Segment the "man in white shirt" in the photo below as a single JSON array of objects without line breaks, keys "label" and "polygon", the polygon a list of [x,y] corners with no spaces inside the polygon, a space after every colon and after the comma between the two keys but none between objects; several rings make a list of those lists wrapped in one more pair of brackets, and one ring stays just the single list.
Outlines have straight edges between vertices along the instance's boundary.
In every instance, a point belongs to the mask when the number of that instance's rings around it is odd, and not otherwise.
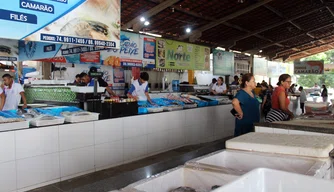
[{"label": "man in white shirt", "polygon": [[5,98],[6,96],[5,103],[3,109],[4,110],[13,110],[17,109],[22,97],[23,103],[23,109],[27,108],[27,104],[26,99],[23,88],[19,83],[15,83],[12,76],[10,74],[6,74],[2,76],[4,84],[5,85],[4,88]]}]

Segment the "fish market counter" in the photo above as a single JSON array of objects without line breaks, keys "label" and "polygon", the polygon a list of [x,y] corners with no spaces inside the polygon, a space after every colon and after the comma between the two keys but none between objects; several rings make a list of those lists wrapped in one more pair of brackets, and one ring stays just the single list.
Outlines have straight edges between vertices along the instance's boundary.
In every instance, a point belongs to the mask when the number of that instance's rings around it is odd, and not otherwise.
[{"label": "fish market counter", "polygon": [[34,128],[25,128],[26,125],[12,123],[2,124],[2,132],[0,132],[0,192],[24,191],[68,179],[78,176],[123,164],[176,148],[183,146],[213,141],[233,135],[234,131],[234,117],[230,114],[231,104],[184,110],[133,116],[80,123],[67,124]]},{"label": "fish market counter", "polygon": [[321,135],[334,134],[334,120],[311,120],[295,119],[297,120],[268,123],[256,123],[255,126],[255,131],[258,132],[270,133],[289,134],[310,135]]}]

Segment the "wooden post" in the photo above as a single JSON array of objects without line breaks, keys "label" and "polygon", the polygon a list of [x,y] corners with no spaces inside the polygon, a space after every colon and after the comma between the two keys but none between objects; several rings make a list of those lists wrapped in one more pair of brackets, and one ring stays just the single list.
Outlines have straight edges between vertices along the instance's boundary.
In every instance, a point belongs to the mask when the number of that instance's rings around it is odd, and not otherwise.
[{"label": "wooden post", "polygon": [[188,80],[189,84],[193,84],[194,82],[194,70],[188,70]]}]

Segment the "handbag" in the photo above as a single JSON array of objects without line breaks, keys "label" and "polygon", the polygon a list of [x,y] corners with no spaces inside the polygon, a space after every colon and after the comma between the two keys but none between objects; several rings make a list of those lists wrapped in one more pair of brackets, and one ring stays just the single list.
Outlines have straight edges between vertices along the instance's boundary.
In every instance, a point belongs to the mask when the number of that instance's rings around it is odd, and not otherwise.
[{"label": "handbag", "polygon": [[238,113],[234,108],[229,112],[234,116],[236,116]]},{"label": "handbag", "polygon": [[266,120],[265,118],[265,122],[269,122],[270,124],[270,122],[281,121],[288,121],[289,119],[289,115],[280,110],[275,109],[271,109],[267,115]]}]

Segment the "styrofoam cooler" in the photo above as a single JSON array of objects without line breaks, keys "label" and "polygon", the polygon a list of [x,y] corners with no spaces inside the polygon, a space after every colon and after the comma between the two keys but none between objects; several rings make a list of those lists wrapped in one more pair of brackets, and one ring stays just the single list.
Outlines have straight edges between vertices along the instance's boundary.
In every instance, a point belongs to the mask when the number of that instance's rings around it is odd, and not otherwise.
[{"label": "styrofoam cooler", "polygon": [[216,152],[191,160],[186,163],[188,165],[194,165],[198,164],[197,167],[202,167],[206,165],[219,167],[232,170],[236,170],[240,173],[244,174],[254,169],[259,168],[268,168],[301,174],[312,176],[319,178],[325,178],[329,169],[331,165],[329,158],[325,159],[306,158],[302,157],[273,154],[268,153],[252,152],[241,151],[231,150],[222,150],[217,152]]},{"label": "styrofoam cooler", "polygon": [[214,192],[259,192],[257,191],[266,192],[321,192],[332,192],[334,188],[334,182],[320,179],[308,176],[285,172],[281,171],[262,168],[259,168],[248,173],[236,180],[224,186],[213,191]]},{"label": "styrofoam cooler", "polygon": [[122,189],[121,191],[126,192],[166,192],[170,191],[179,187],[185,186],[193,188],[199,190],[210,191],[213,186],[217,185],[222,186],[238,178],[238,176],[231,175],[212,172],[202,171],[190,169],[182,167],[178,167],[165,172],[147,179],[142,180],[132,184]]},{"label": "styrofoam cooler", "polygon": [[86,122],[91,121],[95,121],[99,120],[99,113],[88,112],[90,113],[89,115],[79,116],[68,116],[64,115],[65,121],[66,122],[73,123]]}]

